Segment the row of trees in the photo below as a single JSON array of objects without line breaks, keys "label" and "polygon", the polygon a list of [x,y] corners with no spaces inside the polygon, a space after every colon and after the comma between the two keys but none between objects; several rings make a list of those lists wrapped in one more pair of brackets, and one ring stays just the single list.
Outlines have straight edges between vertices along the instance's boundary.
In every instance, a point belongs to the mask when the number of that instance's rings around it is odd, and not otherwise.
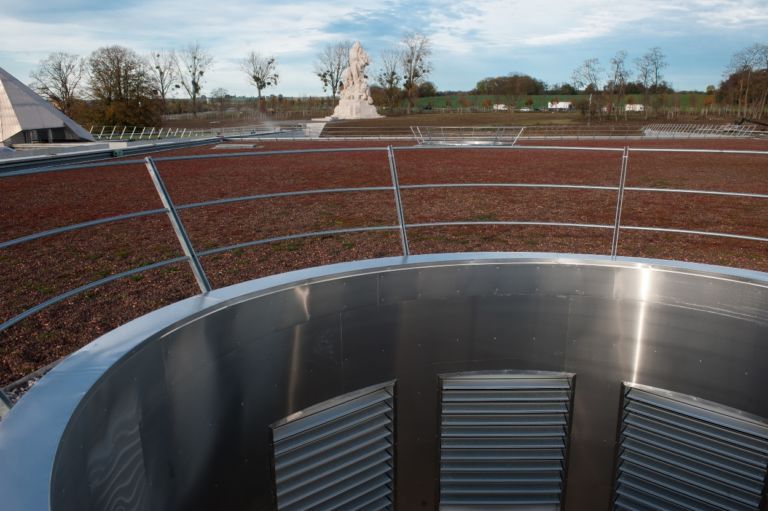
[{"label": "row of trees", "polygon": [[474,90],[475,93],[485,95],[498,95],[516,97],[527,95],[537,95],[544,94],[547,89],[546,84],[542,81],[527,75],[518,73],[513,73],[506,76],[492,77],[486,78],[478,82]]},{"label": "row of trees", "polygon": [[[619,51],[610,61],[607,72],[601,66],[598,59],[587,59],[572,73],[572,82],[576,88],[590,94],[590,101],[586,109],[590,117],[594,110],[600,115],[606,109],[617,118],[627,93],[643,93],[644,110],[647,117],[651,109],[661,102],[666,94],[672,92],[671,85],[664,80],[663,71],[668,65],[666,57],[660,48],[656,47],[633,61],[634,77],[627,60],[627,51]],[[717,90],[714,86],[707,87],[710,106],[716,101],[721,105],[736,107],[737,115],[758,120],[765,118],[768,105],[768,44],[756,43],[734,54],[724,74],[724,78]],[[592,95],[598,95],[598,101],[591,102]]]},{"label": "row of trees", "polygon": [[736,106],[738,115],[755,119],[761,119],[765,116],[765,112],[768,100],[768,44],[754,44],[736,53],[732,58],[726,70],[723,82],[720,83],[719,100]]},{"label": "row of trees", "polygon": [[[374,97],[383,99],[383,105],[393,109],[404,98],[408,100],[408,113],[414,107],[416,98],[426,92],[430,92],[430,88],[426,79],[432,69],[430,40],[422,34],[413,33],[402,36],[399,49],[386,50],[380,54],[379,63],[374,72],[374,82],[378,89],[373,90]],[[334,99],[340,94],[342,86],[342,73],[349,63],[349,51],[352,45],[351,41],[340,41],[326,46],[318,56],[315,65],[315,73],[321,80],[324,91],[329,91]],[[436,92],[434,87],[431,83],[431,92]]]},{"label": "row of trees", "polygon": [[[636,80],[632,81],[633,73],[628,60],[628,53],[624,50],[619,51],[610,60],[608,70],[604,69],[597,58],[586,59],[572,72],[571,80],[575,88],[591,96],[587,106],[587,114],[591,118],[593,111],[600,115],[605,111],[617,118],[624,109],[620,107],[625,103],[626,94],[630,92],[643,94],[644,111],[647,118],[652,105],[650,99],[652,95],[672,91],[671,87],[663,78],[663,71],[668,65],[665,55],[659,47],[655,47],[633,61]],[[593,96],[597,96],[596,100],[592,101]]]},{"label": "row of trees", "polygon": [[[52,53],[38,64],[31,74],[33,88],[68,116],[96,124],[159,125],[161,115],[167,111],[167,101],[174,91],[182,89],[190,99],[192,112],[196,114],[205,80],[214,63],[212,55],[196,42],[176,51],[159,50],[145,57],[126,47],[114,46],[99,48],[86,58],[63,52]],[[275,58],[252,51],[241,62],[241,68],[251,84],[255,86],[260,100],[264,89],[278,83]]]},{"label": "row of trees", "polygon": [[174,89],[185,89],[195,109],[201,92],[203,81],[213,62],[212,56],[196,42],[177,52],[159,51],[144,57],[129,48],[118,46],[110,46],[97,49],[87,58],[63,52],[53,53],[43,60],[31,74],[33,88],[67,115],[94,123],[149,125],[159,124],[160,115],[165,111],[167,99]]},{"label": "row of trees", "polygon": [[[168,99],[176,90],[186,92],[193,114],[198,111],[204,83],[214,65],[214,59],[206,49],[195,43],[176,51],[156,51],[144,57],[123,46],[101,47],[86,58],[66,53],[52,53],[31,74],[33,87],[66,114],[84,122],[98,124],[159,125],[161,115],[169,110]],[[630,61],[626,50],[619,51],[610,60],[605,69],[597,58],[586,59],[571,74],[571,83],[548,85],[542,81],[521,73],[486,78],[478,82],[472,93],[517,99],[543,94],[566,95],[582,93],[585,99],[577,104],[588,117],[607,114],[618,118],[624,111],[623,104],[635,102],[631,95],[642,94],[645,115],[664,104],[664,99],[672,90],[663,73],[669,64],[661,48],[656,47]],[[378,105],[393,109],[405,99],[410,113],[417,98],[438,95],[435,85],[427,80],[432,69],[430,40],[422,34],[407,34],[402,38],[398,47],[381,52],[372,73],[372,95]],[[717,103],[735,108],[739,116],[762,119],[768,105],[768,44],[755,44],[734,54],[719,88],[707,87],[709,104]],[[327,45],[317,57],[314,72],[334,101],[340,93],[342,72],[348,66],[351,41],[342,41]],[[260,110],[265,108],[262,91],[279,83],[276,58],[251,51],[240,63],[241,70],[256,89]],[[220,99],[228,94],[220,88],[212,96]]]}]

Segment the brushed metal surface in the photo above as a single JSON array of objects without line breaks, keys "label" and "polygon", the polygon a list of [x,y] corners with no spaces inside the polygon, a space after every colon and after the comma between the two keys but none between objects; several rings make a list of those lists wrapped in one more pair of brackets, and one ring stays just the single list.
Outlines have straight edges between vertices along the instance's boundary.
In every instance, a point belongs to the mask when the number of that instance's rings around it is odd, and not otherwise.
[{"label": "brushed metal surface", "polygon": [[[400,257],[335,265],[264,278],[197,296],[154,312],[105,335],[65,360],[38,383],[0,423],[0,493],[4,510],[110,509],[118,490],[139,498],[144,509],[272,509],[269,461],[269,425],[297,411],[342,394],[384,381],[397,379],[397,448],[396,484],[398,509],[435,509],[438,484],[439,373],[511,369],[575,373],[579,383],[574,398],[565,508],[599,510],[610,508],[617,423],[623,381],[689,394],[768,418],[768,274],[664,261],[547,254],[507,254],[491,253]],[[131,460],[131,478],[112,468],[118,455]]]}]

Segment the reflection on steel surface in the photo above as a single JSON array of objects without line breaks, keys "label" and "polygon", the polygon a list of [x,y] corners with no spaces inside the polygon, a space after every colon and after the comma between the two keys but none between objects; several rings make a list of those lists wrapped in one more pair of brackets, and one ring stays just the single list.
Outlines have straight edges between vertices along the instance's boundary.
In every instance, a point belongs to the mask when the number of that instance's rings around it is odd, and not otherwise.
[{"label": "reflection on steel surface", "polygon": [[768,472],[768,421],[750,416],[740,411],[686,395],[640,385],[626,384],[623,393],[622,419],[619,439],[614,509],[698,509],[732,511],[758,511],[764,495]]},{"label": "reflection on steel surface", "polygon": [[559,509],[563,497],[574,385],[574,375],[565,373],[518,371],[460,373],[441,376],[440,483],[440,509],[481,509],[486,507],[502,506],[506,509],[530,509],[533,505],[540,509]]},{"label": "reflection on steel surface", "polygon": [[[213,509],[273,510],[276,506],[271,465],[270,424],[354,390],[397,379],[394,506],[402,510],[438,508],[440,493],[440,376],[466,372],[543,371],[578,375],[578,392],[572,392],[563,509],[604,511],[612,507],[623,382],[635,382],[694,396],[768,418],[768,274],[676,262],[553,254],[506,254],[492,253],[397,257],[341,264],[267,277],[193,297],[149,314],[103,336],[59,364],[25,395],[0,422],[0,490],[3,511],[63,511],[95,508],[99,502],[110,502],[109,488],[135,487],[147,509],[206,511]],[[758,481],[750,463],[716,452],[731,480]],[[643,429],[653,449],[684,441],[657,437],[687,421],[668,425],[656,417],[657,429]],[[634,450],[634,461],[660,453]],[[690,446],[710,455],[703,439]],[[637,424],[636,406],[650,407],[633,397],[633,417]],[[735,426],[718,421],[717,432]],[[683,416],[679,408],[665,413]],[[113,469],[120,464],[132,474]],[[716,440],[695,430],[704,440]]]},{"label": "reflection on steel surface", "polygon": [[93,430],[91,440],[92,446],[87,455],[88,472],[86,476],[90,483],[90,490],[94,509],[108,511],[120,511],[130,509],[146,509],[149,504],[147,498],[149,485],[153,483],[146,478],[145,454],[151,456],[151,453],[145,453],[141,437],[140,424],[142,417],[138,401],[139,397],[134,393],[126,393],[120,401],[110,404],[111,412],[115,415],[105,430]]},{"label": "reflection on steel surface", "polygon": [[388,382],[343,395],[295,413],[271,427],[276,503],[279,511],[318,510],[391,510],[393,504],[394,436],[394,382]]}]

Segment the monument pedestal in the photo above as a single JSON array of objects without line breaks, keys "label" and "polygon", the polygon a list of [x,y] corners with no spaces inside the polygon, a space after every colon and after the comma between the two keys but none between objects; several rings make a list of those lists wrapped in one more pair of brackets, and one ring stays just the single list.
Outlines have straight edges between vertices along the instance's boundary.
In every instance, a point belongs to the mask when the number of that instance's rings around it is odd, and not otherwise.
[{"label": "monument pedestal", "polygon": [[336,107],[331,117],[334,119],[367,119],[384,117],[377,113],[376,107],[364,99],[348,99],[342,97],[339,103]]}]

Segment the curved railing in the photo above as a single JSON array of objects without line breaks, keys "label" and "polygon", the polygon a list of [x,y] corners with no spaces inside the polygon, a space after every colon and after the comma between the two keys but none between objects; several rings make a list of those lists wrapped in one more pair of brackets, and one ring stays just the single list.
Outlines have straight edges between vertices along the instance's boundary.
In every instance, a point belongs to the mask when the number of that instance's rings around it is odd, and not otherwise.
[{"label": "curved railing", "polygon": [[[34,175],[43,172],[63,172],[76,169],[99,168],[144,164],[164,207],[134,212],[72,224],[37,232],[0,242],[0,250],[56,235],[135,218],[166,214],[172,226],[184,255],[162,260],[103,277],[52,297],[4,321],[0,326],[0,332],[47,308],[93,288],[147,271],[186,261],[192,270],[201,294],[210,291],[211,287],[200,257],[268,243],[322,236],[382,231],[398,232],[402,255],[409,256],[409,232],[419,228],[466,226],[529,226],[600,230],[612,232],[610,256],[615,258],[619,250],[622,232],[637,231],[694,235],[768,243],[768,236],[658,226],[628,225],[622,223],[622,210],[626,192],[659,193],[673,195],[686,194],[763,200],[768,199],[768,194],[699,189],[627,186],[631,155],[642,153],[681,153],[746,155],[764,157],[768,168],[768,151],[744,150],[709,150],[609,147],[501,146],[465,148],[410,146],[327,148],[160,157],[34,169],[0,174],[0,180],[10,176]],[[246,157],[288,156],[326,153],[335,154],[369,152],[386,155],[391,181],[385,186],[339,187],[248,195],[182,204],[175,204],[163,181],[161,169],[165,163],[198,160],[222,161]],[[397,223],[389,225],[373,225],[306,232],[265,238],[199,250],[195,249],[179,216],[179,211],[215,205],[311,195],[392,191],[392,207],[396,213]],[[537,151],[596,152],[616,154],[615,183],[602,185],[550,183],[496,182],[400,184],[397,154],[412,151],[436,151],[440,150],[467,151],[499,150],[510,151]],[[481,189],[486,188],[557,190],[588,190],[615,193],[613,223],[581,223],[577,222],[493,220],[408,222],[408,216],[403,205],[402,190],[441,188]]]}]

